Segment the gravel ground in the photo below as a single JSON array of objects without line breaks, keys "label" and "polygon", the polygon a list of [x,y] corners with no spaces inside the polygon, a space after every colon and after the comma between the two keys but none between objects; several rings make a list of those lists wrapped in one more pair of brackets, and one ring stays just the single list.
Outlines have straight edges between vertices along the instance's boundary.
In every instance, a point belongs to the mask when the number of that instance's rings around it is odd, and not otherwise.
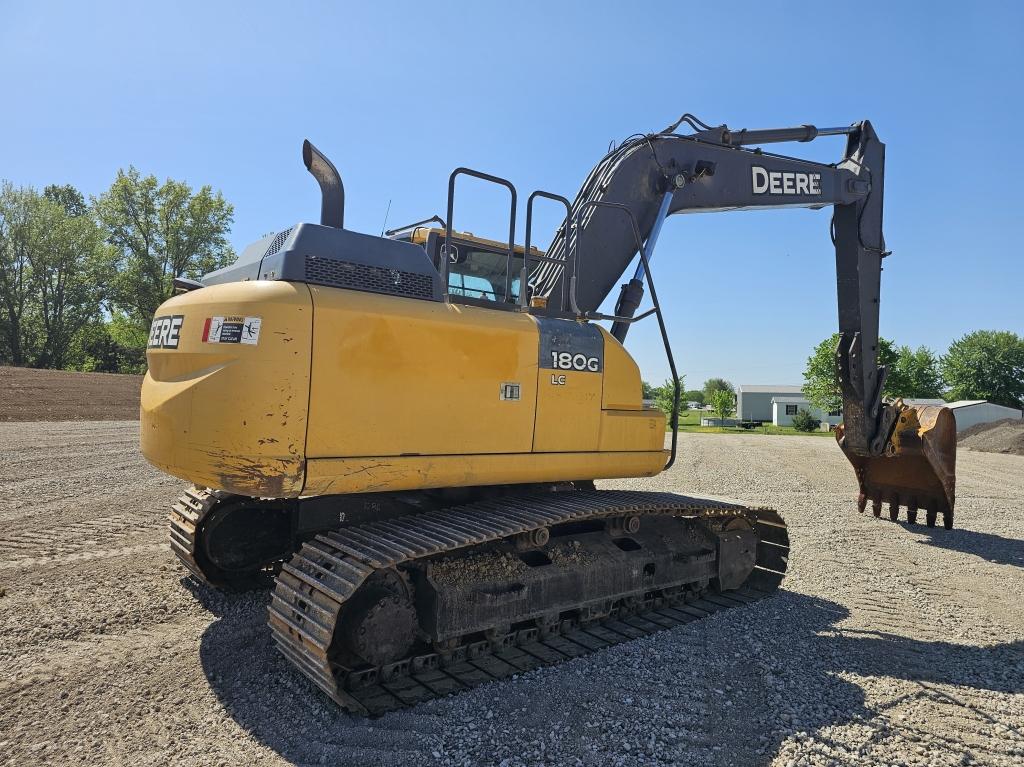
[{"label": "gravel ground", "polygon": [[960,446],[974,450],[986,452],[1015,454],[1024,456],[1024,419],[1005,419],[998,421],[975,425],[965,430],[958,435],[958,442]]},{"label": "gravel ground", "polygon": [[963,451],[959,459],[957,530],[913,528],[855,514],[853,476],[833,442],[816,438],[683,434],[677,467],[657,479],[606,483],[602,486],[668,489],[736,498],[778,508],[790,522],[793,550],[789,576],[779,597],[564,664],[367,722],[342,714],[273,652],[265,623],[266,593],[226,597],[188,584],[165,545],[164,513],[181,484],[150,469],[136,453],[137,422],[0,424],[0,758],[3,764],[274,765],[287,763],[347,765],[599,765],[700,764],[723,765],[872,764],[943,765],[1024,763],[1024,517],[1024,457]]}]

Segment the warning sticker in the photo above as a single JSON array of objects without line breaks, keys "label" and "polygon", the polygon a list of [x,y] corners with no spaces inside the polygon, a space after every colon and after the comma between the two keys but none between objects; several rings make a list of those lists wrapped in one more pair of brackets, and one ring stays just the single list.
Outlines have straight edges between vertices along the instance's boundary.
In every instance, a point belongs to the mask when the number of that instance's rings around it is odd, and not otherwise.
[{"label": "warning sticker", "polygon": [[210,317],[205,320],[202,341],[208,343],[220,343],[257,345],[259,339],[261,324],[261,317],[223,316]]}]

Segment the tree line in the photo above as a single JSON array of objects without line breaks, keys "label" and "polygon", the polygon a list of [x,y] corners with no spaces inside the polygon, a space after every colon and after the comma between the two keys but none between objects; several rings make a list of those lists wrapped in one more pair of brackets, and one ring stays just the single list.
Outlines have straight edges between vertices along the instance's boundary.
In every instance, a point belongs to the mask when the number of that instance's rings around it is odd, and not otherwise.
[{"label": "tree line", "polygon": [[150,321],[159,305],[173,294],[172,279],[182,276],[194,279],[235,259],[228,239],[234,208],[207,184],[195,192],[186,182],[143,175],[133,167],[120,171],[108,190],[89,200],[72,185],[48,185],[42,190],[0,181],[0,364],[107,372],[142,372],[145,368],[145,350]]},{"label": "tree line", "polygon": [[[723,420],[733,412],[735,404],[735,389],[729,380],[721,378],[711,378],[705,381],[701,389],[685,390],[685,375],[680,375],[678,379],[680,391],[680,410],[686,410],[688,403],[694,402],[701,406],[710,405],[717,416]],[[653,401],[654,405],[670,417],[672,412],[675,387],[671,379],[667,379],[661,386],[654,386],[646,381],[642,382],[642,399]]]},{"label": "tree line", "polygon": [[[951,343],[945,354],[939,355],[927,347],[898,346],[891,339],[879,338],[878,363],[888,368],[882,395],[908,399],[983,400],[1013,408],[1024,407],[1024,339],[1010,331],[979,330],[967,334]],[[834,356],[840,335],[835,333],[816,346],[808,359],[804,374],[803,393],[810,404],[825,412],[841,411],[842,398]],[[679,376],[681,410],[690,402],[711,406],[717,416],[724,419],[732,413],[735,405],[735,387],[723,378],[708,378],[701,389],[685,390],[685,376]],[[667,379],[660,387],[643,381],[643,397],[667,414],[671,415],[674,389],[672,381]]]},{"label": "tree line", "polygon": [[[887,366],[888,371],[883,386],[883,396],[919,399],[968,400],[985,400],[1008,407],[1021,408],[1024,401],[1024,339],[1010,331],[978,330],[967,334],[951,343],[945,354],[939,355],[923,345],[913,349],[906,345],[898,346],[891,340],[879,337],[878,364]],[[837,332],[817,345],[808,359],[804,375],[804,395],[811,404],[826,412],[840,410],[842,399],[835,364],[835,353],[839,338]]]}]

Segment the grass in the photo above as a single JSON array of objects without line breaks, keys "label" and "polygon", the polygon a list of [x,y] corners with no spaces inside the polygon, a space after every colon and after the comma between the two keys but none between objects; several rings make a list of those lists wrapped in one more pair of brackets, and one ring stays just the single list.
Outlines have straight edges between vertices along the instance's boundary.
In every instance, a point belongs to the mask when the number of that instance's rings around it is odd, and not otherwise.
[{"label": "grass", "polygon": [[770,425],[749,429],[745,429],[737,427],[705,427],[697,425],[680,425],[679,431],[693,433],[734,434],[754,434],[800,436],[817,437],[834,437],[834,433],[821,431],[805,432],[799,431],[792,427],[781,427]]},{"label": "grass", "polygon": [[751,429],[745,429],[738,427],[705,427],[700,425],[701,416],[714,417],[712,413],[705,411],[684,410],[680,414],[678,431],[692,433],[735,434],[751,434],[826,437],[835,437],[831,432],[816,431],[812,432],[801,432],[792,427],[783,427],[767,424]]}]

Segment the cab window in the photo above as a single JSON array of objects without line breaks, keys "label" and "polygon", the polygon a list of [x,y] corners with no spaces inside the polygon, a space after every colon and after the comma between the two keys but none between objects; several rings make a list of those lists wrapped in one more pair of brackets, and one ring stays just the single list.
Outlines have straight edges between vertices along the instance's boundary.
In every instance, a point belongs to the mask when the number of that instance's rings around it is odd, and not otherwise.
[{"label": "cab window", "polygon": [[[519,287],[523,258],[521,253],[515,253],[511,263],[512,274],[511,293],[506,297],[506,276],[509,262],[507,250],[453,239],[447,252],[448,268],[448,290],[451,295],[483,301],[503,303],[516,303],[519,297]],[[444,247],[443,237],[438,237],[435,247],[435,264],[440,262],[439,256]]]}]

